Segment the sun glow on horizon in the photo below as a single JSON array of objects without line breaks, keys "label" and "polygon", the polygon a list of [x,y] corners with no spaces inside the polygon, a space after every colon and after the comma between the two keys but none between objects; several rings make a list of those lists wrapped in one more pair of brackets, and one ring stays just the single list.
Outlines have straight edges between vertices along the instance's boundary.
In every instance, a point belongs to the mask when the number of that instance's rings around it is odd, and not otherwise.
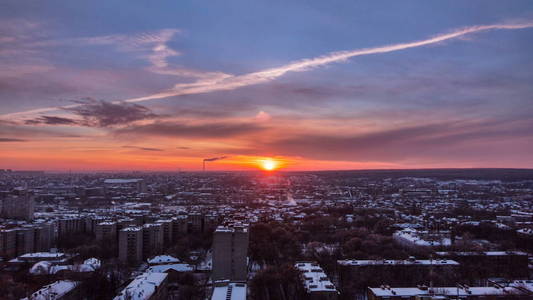
[{"label": "sun glow on horizon", "polygon": [[268,158],[269,159],[265,159],[260,162],[260,166],[263,170],[268,171],[272,171],[278,168],[279,166],[278,162],[272,159]]}]

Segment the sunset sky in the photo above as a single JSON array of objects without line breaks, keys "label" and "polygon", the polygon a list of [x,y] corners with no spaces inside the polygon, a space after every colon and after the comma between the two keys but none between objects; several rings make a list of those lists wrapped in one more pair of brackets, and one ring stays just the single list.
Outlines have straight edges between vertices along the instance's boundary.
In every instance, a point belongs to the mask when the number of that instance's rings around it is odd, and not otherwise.
[{"label": "sunset sky", "polygon": [[60,171],[139,170],[201,170],[205,158],[207,170],[252,170],[272,161],[281,170],[300,170],[491,167],[533,168],[533,1],[426,1],[261,1],[257,0],[229,1],[36,1],[2,0],[0,6],[0,168]]}]

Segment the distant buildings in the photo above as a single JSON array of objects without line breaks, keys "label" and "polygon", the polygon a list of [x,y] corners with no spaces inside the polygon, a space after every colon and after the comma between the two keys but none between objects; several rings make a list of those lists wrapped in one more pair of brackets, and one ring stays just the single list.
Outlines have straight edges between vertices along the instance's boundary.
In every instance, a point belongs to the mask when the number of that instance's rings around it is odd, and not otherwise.
[{"label": "distant buildings", "polygon": [[116,190],[123,191],[134,190],[139,193],[145,193],[146,191],[146,184],[144,180],[145,179],[105,179],[104,182],[105,187],[106,191],[109,190]]},{"label": "distant buildings", "polygon": [[249,234],[247,226],[238,225],[234,225],[230,227],[226,227],[220,226],[215,230],[213,238],[213,264],[212,279],[215,281],[219,280],[242,281],[247,281],[248,253]]}]

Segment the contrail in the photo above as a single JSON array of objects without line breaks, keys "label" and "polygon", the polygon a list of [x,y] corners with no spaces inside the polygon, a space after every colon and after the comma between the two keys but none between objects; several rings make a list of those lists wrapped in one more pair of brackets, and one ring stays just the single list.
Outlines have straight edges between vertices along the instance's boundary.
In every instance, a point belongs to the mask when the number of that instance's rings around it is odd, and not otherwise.
[{"label": "contrail", "polygon": [[[126,99],[123,102],[139,102],[176,96],[207,93],[216,91],[231,90],[242,87],[268,82],[276,79],[289,72],[297,72],[306,71],[321,66],[337,62],[341,62],[353,57],[375,54],[392,52],[429,45],[453,39],[476,32],[499,29],[504,30],[524,29],[533,27],[533,22],[528,22],[524,23],[483,25],[468,27],[454,31],[450,33],[442,34],[426,39],[412,42],[395,44],[377,47],[352,50],[348,51],[334,52],[321,56],[313,58],[300,60],[278,67],[241,75],[233,75],[217,76],[210,79],[201,79],[192,83],[178,84],[172,89],[162,92],[142,97]],[[7,118],[59,110],[62,108],[53,107],[49,107],[2,115],[0,117]],[[71,109],[79,104],[75,104],[66,107]]]}]

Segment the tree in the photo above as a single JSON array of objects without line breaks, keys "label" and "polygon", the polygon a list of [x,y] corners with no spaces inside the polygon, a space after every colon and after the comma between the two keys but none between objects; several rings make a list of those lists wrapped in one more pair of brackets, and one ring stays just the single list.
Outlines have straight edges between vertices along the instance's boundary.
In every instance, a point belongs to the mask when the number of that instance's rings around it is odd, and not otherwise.
[{"label": "tree", "polygon": [[276,299],[295,300],[302,300],[306,299],[306,295],[300,275],[300,271],[290,264],[286,264],[276,267],[272,266],[258,272],[250,282],[250,289],[253,300],[272,300]]}]

